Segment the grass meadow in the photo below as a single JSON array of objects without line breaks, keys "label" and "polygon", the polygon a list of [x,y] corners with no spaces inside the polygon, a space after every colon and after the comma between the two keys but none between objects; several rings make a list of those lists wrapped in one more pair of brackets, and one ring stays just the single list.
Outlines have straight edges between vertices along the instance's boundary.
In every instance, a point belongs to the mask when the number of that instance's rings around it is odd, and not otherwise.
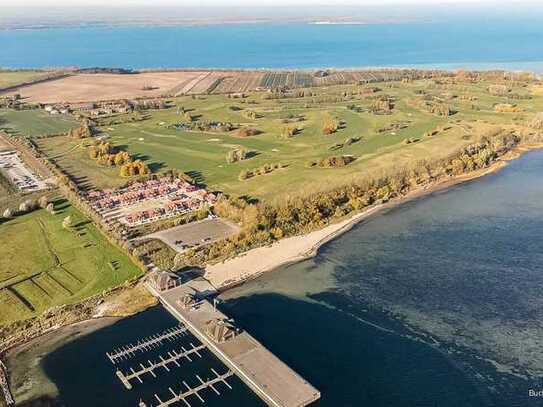
[{"label": "grass meadow", "polygon": [[79,126],[79,124],[71,115],[59,115],[53,116],[42,110],[23,110],[19,111],[7,109],[0,109],[0,130],[3,129],[12,134],[31,138],[39,136],[64,133],[71,129]]},{"label": "grass meadow", "polygon": [[[0,224],[0,310],[0,325],[34,316],[53,306],[69,303],[74,303],[140,275],[140,271],[123,253],[108,242],[95,226],[64,200],[55,201],[56,213],[53,215],[44,210],[35,211]],[[71,216],[73,226],[67,229],[62,226],[63,220],[66,216]]]}]

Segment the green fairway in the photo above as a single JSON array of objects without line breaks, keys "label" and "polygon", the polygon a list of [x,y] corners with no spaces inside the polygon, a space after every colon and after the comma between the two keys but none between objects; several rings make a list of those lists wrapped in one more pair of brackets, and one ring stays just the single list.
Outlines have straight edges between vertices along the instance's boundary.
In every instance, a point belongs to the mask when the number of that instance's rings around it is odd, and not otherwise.
[{"label": "green fairway", "polygon": [[14,134],[29,137],[33,137],[45,135],[64,133],[71,129],[79,126],[79,124],[75,119],[68,115],[59,115],[53,116],[42,110],[25,110],[19,111],[4,109],[0,109],[0,129],[5,129]]},{"label": "green fairway", "polygon": [[[57,212],[54,216],[43,209],[14,219],[0,225],[0,307],[3,311],[0,315],[0,325],[39,314],[52,306],[76,302],[122,283],[127,280],[140,274],[140,270],[120,251],[107,242],[97,229],[75,209],[65,202],[56,202]],[[72,219],[73,228],[65,229],[62,225],[63,219],[69,215]]]},{"label": "green fairway", "polygon": [[[177,169],[184,171],[214,190],[266,199],[307,189],[324,187],[373,171],[385,170],[422,159],[445,157],[460,147],[473,141],[485,124],[511,125],[515,119],[523,120],[535,112],[539,103],[538,99],[515,99],[514,103],[522,109],[523,113],[495,113],[494,104],[512,102],[509,98],[490,95],[487,89],[490,83],[436,85],[432,80],[421,80],[410,83],[381,84],[381,89],[368,94],[366,85],[347,85],[313,88],[309,96],[268,99],[269,93],[255,93],[244,99],[233,99],[223,95],[172,98],[173,109],[146,111],[147,120],[117,124],[109,119],[98,120],[99,129],[108,136],[111,143],[146,161],[152,170]],[[89,158],[84,143],[64,138],[40,140],[42,148],[71,174],[92,185],[101,188],[119,185],[124,182],[115,168],[101,167]],[[241,138],[236,132],[177,130],[173,125],[187,120],[180,107],[189,112],[196,121],[221,122],[227,121],[239,126],[257,129],[261,134]],[[420,107],[423,95],[437,97],[458,113],[448,117],[433,114]],[[337,155],[352,155],[357,159],[346,167],[330,169],[309,167],[308,163]],[[370,111],[373,101],[383,97],[393,98],[395,106],[391,114],[375,114]],[[245,180],[239,180],[240,173],[278,163],[283,164],[283,168]],[[226,163],[227,152],[241,148],[249,153],[247,159],[233,163]],[[323,125],[331,120],[344,123],[344,127],[330,135],[323,134]],[[284,126],[296,126],[300,131],[290,139],[281,136]],[[530,95],[528,88],[519,86],[511,91],[522,96]],[[448,128],[434,137],[424,136],[440,126]],[[407,125],[400,128],[389,127],[398,123]],[[345,143],[348,138],[355,142]]]}]

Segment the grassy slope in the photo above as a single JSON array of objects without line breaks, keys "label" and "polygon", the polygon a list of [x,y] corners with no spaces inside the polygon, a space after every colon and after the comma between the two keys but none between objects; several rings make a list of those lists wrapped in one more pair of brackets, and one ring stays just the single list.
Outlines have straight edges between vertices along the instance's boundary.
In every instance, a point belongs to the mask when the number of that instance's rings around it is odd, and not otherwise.
[{"label": "grassy slope", "polygon": [[[354,112],[345,107],[352,103],[361,107],[369,107],[370,101],[362,99],[350,102],[330,103],[307,108],[305,104],[311,99],[262,100],[262,94],[251,95],[252,105],[219,95],[207,96],[202,99],[178,98],[176,104],[189,109],[203,120],[230,121],[258,128],[262,134],[248,138],[237,137],[235,133],[194,133],[169,129],[159,123],[171,124],[184,120],[174,109],[150,112],[151,118],[142,122],[110,126],[105,125],[102,130],[110,135],[113,143],[146,160],[153,169],[176,168],[192,174],[213,189],[239,195],[248,195],[269,199],[279,194],[296,192],[303,188],[313,189],[378,169],[385,169],[423,158],[445,156],[470,141],[462,138],[464,131],[456,127],[433,138],[421,138],[423,134],[441,124],[463,121],[472,122],[485,120],[491,123],[511,124],[516,114],[498,114],[493,111],[494,104],[507,101],[503,98],[490,96],[486,90],[487,83],[453,85],[449,91],[458,95],[467,94],[476,96],[479,111],[471,110],[468,104],[456,99],[451,102],[459,111],[457,115],[447,118],[435,116],[414,107],[409,103],[415,96],[415,90],[424,89],[439,94],[445,90],[433,89],[426,80],[389,88],[384,84],[382,94],[393,95],[398,99],[394,114],[381,116]],[[113,186],[122,182],[116,169],[99,167],[88,158],[85,149],[75,147],[81,142],[68,140],[53,139],[41,141],[50,154],[58,156],[60,164],[66,166],[72,173],[83,176],[100,187]],[[342,169],[325,169],[307,168],[307,161],[338,154],[352,154],[359,158],[355,162]],[[281,120],[288,113],[305,115],[305,121],[298,124],[303,127],[301,134],[287,140],[281,139],[280,133],[284,125]],[[238,175],[242,169],[255,169],[266,163],[285,163],[289,167],[264,176],[255,177],[247,181],[238,181]],[[227,152],[238,145],[256,153],[254,157],[242,162],[227,164],[225,158]],[[322,124],[331,116],[347,122],[347,127],[328,137],[322,134]],[[411,121],[409,128],[394,133],[377,134],[376,129],[397,121]],[[319,96],[332,96],[358,88],[354,86],[336,86],[315,89]],[[329,148],[337,143],[343,143],[347,137],[362,137],[361,142],[333,151]],[[528,112],[538,111],[540,100],[515,101]],[[255,120],[246,119],[242,111],[234,111],[228,108],[235,105],[245,110],[254,110],[262,116]],[[422,140],[412,145],[404,145],[403,140],[414,137]],[[526,93],[526,89],[515,89],[515,92]]]},{"label": "grassy slope", "polygon": [[14,111],[15,110],[0,109],[0,128],[4,128],[13,133],[29,137],[33,137],[43,135],[63,133],[79,125],[70,115],[64,115],[52,116],[44,111],[40,110]]},{"label": "grassy slope", "polygon": [[[22,216],[0,225],[0,310],[0,324],[33,316],[52,306],[75,302],[98,293],[140,274],[140,270],[134,266],[126,256],[106,241],[99,231],[76,210],[65,203],[60,203],[58,214],[52,215],[43,210]],[[62,228],[62,220],[70,214],[75,226],[72,231]],[[110,267],[109,262],[116,262],[115,271]],[[12,284],[9,290],[5,286]],[[29,305],[25,305],[22,301],[27,301]],[[17,298],[17,293],[23,300]],[[27,278],[36,275],[31,279]]]}]

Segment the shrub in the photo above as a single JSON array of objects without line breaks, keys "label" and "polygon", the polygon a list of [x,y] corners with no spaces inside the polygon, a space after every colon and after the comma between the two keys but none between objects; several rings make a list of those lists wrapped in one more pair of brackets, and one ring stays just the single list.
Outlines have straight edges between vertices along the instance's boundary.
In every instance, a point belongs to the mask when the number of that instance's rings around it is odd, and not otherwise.
[{"label": "shrub", "polygon": [[338,131],[339,127],[339,123],[338,121],[334,119],[329,119],[324,125],[322,130],[324,135],[330,135]]},{"label": "shrub", "polygon": [[259,130],[255,129],[256,128],[243,127],[238,130],[237,135],[240,137],[247,137],[254,136],[260,134]]}]

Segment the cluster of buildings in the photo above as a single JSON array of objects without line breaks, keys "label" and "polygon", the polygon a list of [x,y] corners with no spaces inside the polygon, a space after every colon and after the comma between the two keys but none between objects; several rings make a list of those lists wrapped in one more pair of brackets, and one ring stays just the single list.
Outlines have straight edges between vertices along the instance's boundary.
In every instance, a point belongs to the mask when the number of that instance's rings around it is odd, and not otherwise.
[{"label": "cluster of buildings", "polygon": [[68,105],[48,105],[44,107],[44,110],[51,115],[66,114],[72,113]]},{"label": "cluster of buildings", "polygon": [[17,108],[23,105],[25,103],[24,102],[21,98],[20,94],[16,94],[12,95],[2,96],[0,98],[0,108]]},{"label": "cluster of buildings", "polygon": [[166,101],[159,99],[143,99],[141,100],[124,100],[96,103],[90,102],[67,104],[63,103],[47,105],[42,106],[45,111],[52,115],[63,114],[67,114],[73,112],[84,112],[91,116],[97,117],[102,116],[106,116],[116,114],[128,113],[137,110],[160,109],[166,107]]},{"label": "cluster of buildings", "polygon": [[157,179],[153,179],[142,182],[136,182],[127,187],[120,189],[108,189],[101,191],[93,191],[88,194],[88,198],[93,208],[105,218],[111,218],[113,214],[122,222],[130,226],[136,226],[196,211],[205,205],[212,206],[215,202],[216,198],[214,194],[208,192],[204,189],[189,183],[179,178],[164,177]]}]

